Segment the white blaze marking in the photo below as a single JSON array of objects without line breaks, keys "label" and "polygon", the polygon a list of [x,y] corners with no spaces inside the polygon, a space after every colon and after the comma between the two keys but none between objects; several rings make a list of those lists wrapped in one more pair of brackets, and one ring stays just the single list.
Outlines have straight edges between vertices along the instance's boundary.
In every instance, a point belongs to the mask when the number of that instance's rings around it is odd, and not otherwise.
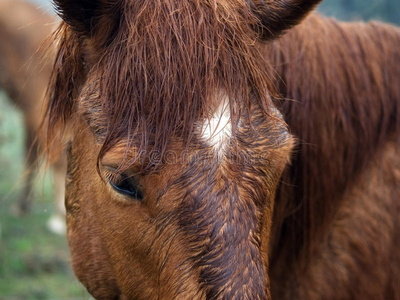
[{"label": "white blaze marking", "polygon": [[232,128],[230,116],[230,112],[229,101],[225,95],[219,106],[210,119],[205,120],[201,130],[201,134],[202,138],[215,148],[215,150],[221,152],[229,140],[232,134]]}]

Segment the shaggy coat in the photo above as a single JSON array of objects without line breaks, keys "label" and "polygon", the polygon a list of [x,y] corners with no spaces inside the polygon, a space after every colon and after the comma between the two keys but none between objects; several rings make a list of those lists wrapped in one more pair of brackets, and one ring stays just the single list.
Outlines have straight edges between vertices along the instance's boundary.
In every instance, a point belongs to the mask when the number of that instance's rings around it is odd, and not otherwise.
[{"label": "shaggy coat", "polygon": [[49,99],[46,120],[49,152],[62,141],[67,145],[69,159],[66,197],[68,236],[74,269],[79,279],[96,298],[103,299],[400,299],[399,270],[400,160],[395,150],[399,148],[400,110],[400,29],[378,23],[362,24],[342,23],[313,14],[293,29],[319,1],[304,0],[250,1],[229,0],[67,1],[57,0],[57,7],[64,22],[55,34],[58,39],[58,51],[49,88]]}]

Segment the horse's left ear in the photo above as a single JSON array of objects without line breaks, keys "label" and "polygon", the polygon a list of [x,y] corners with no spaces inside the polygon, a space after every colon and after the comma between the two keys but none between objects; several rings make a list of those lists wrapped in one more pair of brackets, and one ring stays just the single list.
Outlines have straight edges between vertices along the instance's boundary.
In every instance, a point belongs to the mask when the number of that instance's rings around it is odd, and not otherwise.
[{"label": "horse's left ear", "polygon": [[55,7],[59,15],[79,36],[92,37],[101,29],[99,28],[100,20],[105,17],[112,18],[112,13],[110,7],[115,7],[110,0],[54,0]]},{"label": "horse's left ear", "polygon": [[260,21],[261,27],[261,35],[262,39],[272,39],[278,37],[287,30],[301,22],[306,17],[308,13],[314,9],[316,5],[320,3],[323,0],[274,0],[276,1],[268,0],[247,0],[253,12],[256,14]]}]

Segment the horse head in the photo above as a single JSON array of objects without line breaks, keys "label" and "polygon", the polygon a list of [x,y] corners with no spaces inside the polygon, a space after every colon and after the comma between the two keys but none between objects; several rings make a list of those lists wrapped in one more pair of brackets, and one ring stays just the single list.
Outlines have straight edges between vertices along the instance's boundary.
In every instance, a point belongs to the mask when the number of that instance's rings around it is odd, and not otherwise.
[{"label": "horse head", "polygon": [[69,1],[56,0],[56,7],[64,21],[57,33],[58,51],[49,89],[49,103],[46,117],[49,140],[55,142],[63,131],[68,155],[66,198],[68,237],[75,273],[91,294],[100,299],[269,299],[268,249],[275,192],[285,165],[289,162],[293,139],[281,115],[272,102],[276,95],[270,68],[264,54],[264,45],[301,21],[319,1],[305,0],[255,1],[223,0],[219,1],[199,0],[192,1],[170,0],[129,1],[125,0]]}]

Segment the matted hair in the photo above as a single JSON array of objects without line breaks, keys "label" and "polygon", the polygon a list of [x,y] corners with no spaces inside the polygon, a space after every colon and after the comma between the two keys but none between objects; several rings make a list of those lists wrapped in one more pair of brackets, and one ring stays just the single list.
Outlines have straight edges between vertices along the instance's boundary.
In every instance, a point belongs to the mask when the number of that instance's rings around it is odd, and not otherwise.
[{"label": "matted hair", "polygon": [[[208,118],[216,97],[222,89],[229,96],[233,132],[243,110],[249,110],[252,102],[257,103],[267,114],[270,101],[269,94],[273,93],[267,62],[261,52],[258,38],[260,34],[256,29],[259,21],[246,1],[229,0],[219,1],[203,0],[191,1],[171,0],[131,1],[118,0],[106,9],[108,18],[99,18],[96,33],[85,39],[78,36],[72,25],[62,24],[54,36],[59,40],[58,53],[51,78],[47,116],[48,140],[52,141],[56,135],[67,123],[74,109],[74,101],[80,94],[85,81],[95,81],[95,87],[87,94],[94,93],[99,97],[90,103],[97,108],[89,112],[101,134],[103,143],[99,158],[121,141],[127,141],[127,149],[134,144],[141,150],[155,149],[163,154],[172,136],[179,136],[185,144],[190,140],[198,120]],[[127,160],[123,168],[128,167],[132,162]]]},{"label": "matted hair", "polygon": [[400,63],[400,29],[394,26],[377,22],[363,23],[341,23],[336,20],[313,14],[304,23],[273,43],[269,50],[270,62],[279,75],[280,91],[283,96],[294,101],[283,101],[278,104],[291,131],[298,139],[298,144],[293,153],[291,164],[284,173],[275,204],[274,233],[276,241],[271,261],[276,261],[277,256],[283,258],[287,264],[294,263],[289,259],[304,255],[302,262],[304,263],[330,228],[332,221],[345,193],[355,185],[372,160],[379,155],[388,141],[395,140],[400,132]]}]

